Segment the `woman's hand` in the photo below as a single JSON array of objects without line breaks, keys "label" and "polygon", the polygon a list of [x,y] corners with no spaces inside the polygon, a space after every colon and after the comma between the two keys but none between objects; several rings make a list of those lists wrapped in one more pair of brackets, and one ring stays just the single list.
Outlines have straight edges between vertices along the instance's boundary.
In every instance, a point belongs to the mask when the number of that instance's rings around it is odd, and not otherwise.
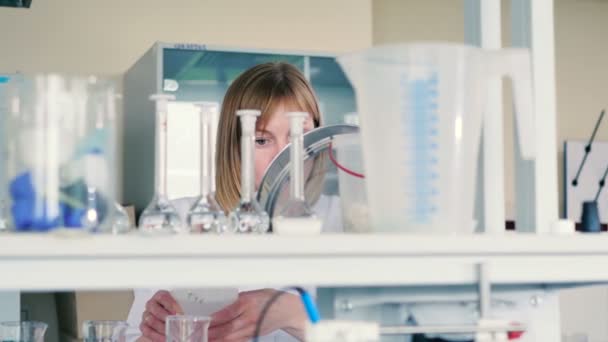
[{"label": "woman's hand", "polygon": [[[245,342],[250,340],[253,336],[256,324],[263,308],[268,301],[277,291],[270,289],[263,289],[254,291],[242,292],[234,303],[212,315],[211,324],[209,330],[209,342]],[[261,326],[260,337],[279,329],[282,329],[297,338],[303,340],[306,312],[298,296],[290,293],[285,293],[270,307]]]},{"label": "woman's hand", "polygon": [[165,342],[165,318],[170,315],[183,314],[183,310],[180,306],[168,291],[161,290],[155,293],[155,295],[146,303],[145,310],[143,313],[140,326],[140,330],[145,341],[158,342]]}]

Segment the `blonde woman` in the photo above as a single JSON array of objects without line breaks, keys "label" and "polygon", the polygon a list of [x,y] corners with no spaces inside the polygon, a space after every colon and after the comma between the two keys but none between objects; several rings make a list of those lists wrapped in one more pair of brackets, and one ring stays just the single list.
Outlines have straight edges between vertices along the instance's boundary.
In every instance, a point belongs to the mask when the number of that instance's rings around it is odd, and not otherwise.
[{"label": "blonde woman", "polygon": [[[229,211],[236,206],[240,197],[240,124],[235,114],[238,109],[260,109],[262,114],[257,123],[255,142],[255,184],[257,188],[266,169],[272,160],[289,142],[289,123],[285,113],[292,111],[304,111],[310,114],[309,118],[305,121],[304,130],[308,131],[320,125],[320,116],[319,107],[314,93],[309,83],[298,69],[288,63],[266,63],[254,67],[241,74],[230,86],[225,95],[220,116],[217,144],[217,190],[216,194],[218,201],[225,211]],[[276,291],[272,288],[240,292],[236,302],[212,315],[212,320],[209,332],[209,341],[249,341],[254,333],[255,325],[263,306]],[[167,315],[181,313],[181,308],[167,290],[135,290],[135,298],[128,319],[131,326],[138,326],[141,333],[140,340],[157,342],[165,341],[164,331],[165,327],[164,320]],[[260,341],[286,342],[303,340],[306,314],[298,297],[293,294],[284,294],[272,307],[265,318]],[[187,200],[181,204],[177,200],[176,205],[185,216],[190,204]],[[322,206],[329,212],[337,205],[327,204]]]}]

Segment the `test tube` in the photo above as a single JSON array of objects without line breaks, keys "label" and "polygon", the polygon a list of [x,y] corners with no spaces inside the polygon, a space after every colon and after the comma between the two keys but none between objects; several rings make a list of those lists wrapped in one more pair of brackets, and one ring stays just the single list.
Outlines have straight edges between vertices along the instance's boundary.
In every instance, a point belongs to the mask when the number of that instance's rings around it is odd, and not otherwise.
[{"label": "test tube", "polygon": [[213,170],[214,158],[213,154],[214,136],[212,127],[214,114],[218,112],[218,104],[214,102],[201,102],[194,105],[199,108],[200,114],[200,196],[188,213],[187,221],[191,232],[202,233],[207,233],[212,232],[219,233],[223,233],[227,231],[227,220],[223,210],[218,203],[213,192],[213,185],[215,181],[213,177]]},{"label": "test tube", "polygon": [[266,233],[269,228],[269,219],[268,215],[261,207],[254,196],[254,158],[255,126],[257,118],[262,114],[259,110],[249,109],[237,110],[236,115],[240,117],[242,135],[241,140],[241,197],[240,201],[230,214],[229,221],[230,229],[237,233]]},{"label": "test tube", "polygon": [[280,234],[318,234],[321,230],[322,223],[316,216],[309,206],[305,199],[304,186],[304,156],[303,133],[303,126],[305,121],[310,115],[306,112],[290,112],[286,114],[289,120],[290,126],[290,195],[289,199],[277,217],[273,218],[273,232]]},{"label": "test tube", "polygon": [[172,233],[179,232],[183,230],[182,222],[174,206],[169,202],[167,194],[167,125],[168,101],[176,99],[173,95],[165,94],[154,94],[150,96],[150,100],[155,101],[156,117],[155,144],[155,193],[153,199],[142,213],[139,220],[139,229],[144,232],[157,233]]}]

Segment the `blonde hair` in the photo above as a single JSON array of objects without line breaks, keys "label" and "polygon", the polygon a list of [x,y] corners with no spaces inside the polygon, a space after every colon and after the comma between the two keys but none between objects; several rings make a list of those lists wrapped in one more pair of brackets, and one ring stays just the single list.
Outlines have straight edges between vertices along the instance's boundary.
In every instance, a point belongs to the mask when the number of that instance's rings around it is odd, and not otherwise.
[{"label": "blonde hair", "polygon": [[318,103],[312,87],[301,72],[293,65],[282,62],[274,62],[261,64],[250,68],[235,79],[228,89],[222,104],[217,137],[216,162],[217,167],[216,184],[216,197],[219,203],[225,211],[229,211],[235,207],[239,201],[241,188],[240,179],[241,162],[240,151],[241,130],[240,123],[235,113],[238,109],[259,109],[262,113],[258,121],[258,127],[264,127],[279,105],[288,105],[295,109],[308,112],[311,116],[315,127],[320,126],[320,115]]}]

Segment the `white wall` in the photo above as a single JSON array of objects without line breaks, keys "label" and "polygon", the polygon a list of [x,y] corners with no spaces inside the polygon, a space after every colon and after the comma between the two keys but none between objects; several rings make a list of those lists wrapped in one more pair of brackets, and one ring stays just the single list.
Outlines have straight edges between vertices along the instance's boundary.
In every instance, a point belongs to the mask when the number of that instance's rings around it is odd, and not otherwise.
[{"label": "white wall", "polygon": [[215,44],[245,47],[343,51],[371,46],[371,0],[308,0],[304,1],[286,0],[184,0],[177,1],[153,0],[34,0],[29,10],[0,8],[0,38],[2,53],[0,60],[0,71],[55,71],[81,73],[114,74],[122,73],[156,41]]}]

